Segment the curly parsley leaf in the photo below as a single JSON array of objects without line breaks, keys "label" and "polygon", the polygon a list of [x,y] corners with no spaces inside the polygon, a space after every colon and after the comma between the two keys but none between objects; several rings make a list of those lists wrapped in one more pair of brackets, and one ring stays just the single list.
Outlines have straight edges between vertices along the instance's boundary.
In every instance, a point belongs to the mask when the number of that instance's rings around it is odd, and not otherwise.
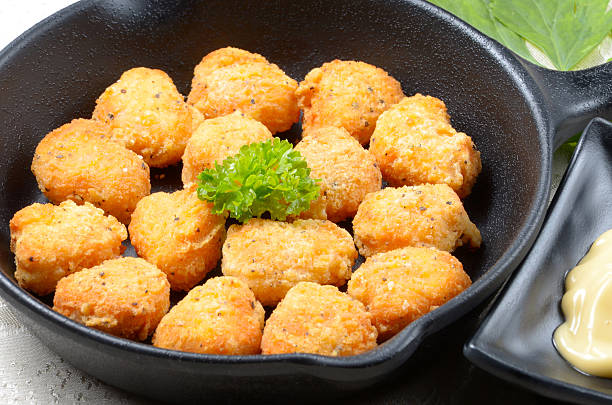
[{"label": "curly parsley leaf", "polygon": [[318,180],[310,178],[310,170],[299,152],[294,150],[288,141],[275,138],[269,141],[242,146],[238,154],[224,160],[222,164],[215,162],[215,168],[202,171],[198,177],[198,197],[202,200],[214,202],[213,212],[219,214],[228,212],[231,217],[243,222],[252,217],[259,217],[268,211],[272,219],[284,220],[290,215],[296,215],[309,208],[310,202],[319,196]]},{"label": "curly parsley leaf", "polygon": [[492,0],[491,9],[494,16],[507,27],[538,47],[549,57],[556,68],[560,70],[569,70],[601,43],[612,28],[612,11],[606,12],[609,0]]},{"label": "curly parsley leaf", "polygon": [[498,21],[494,16],[490,7],[491,0],[428,0],[432,3],[454,14],[486,35],[496,40],[520,56],[534,63],[539,63],[533,58],[526,45],[524,39]]}]

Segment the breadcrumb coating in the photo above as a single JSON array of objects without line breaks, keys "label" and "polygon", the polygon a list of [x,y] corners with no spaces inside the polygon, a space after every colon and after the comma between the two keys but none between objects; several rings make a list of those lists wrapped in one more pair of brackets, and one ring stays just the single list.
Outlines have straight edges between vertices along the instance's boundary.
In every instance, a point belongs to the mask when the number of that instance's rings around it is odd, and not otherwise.
[{"label": "breadcrumb coating", "polygon": [[403,100],[381,115],[371,140],[369,149],[380,166],[384,179],[391,185],[396,186],[426,184],[448,184],[462,198],[468,196],[482,168],[480,154],[471,138],[464,133],[455,131],[451,125],[444,103],[438,98],[416,94]]},{"label": "breadcrumb coating", "polygon": [[167,274],[172,289],[188,291],[205,277],[207,273],[215,267],[220,258],[222,245],[225,238],[225,217],[212,213],[212,204],[198,200],[194,185],[192,187],[171,193],[160,192],[152,194],[140,201],[134,213],[129,228],[130,240],[138,255],[155,265]]},{"label": "breadcrumb coating", "polygon": [[40,142],[35,151],[31,169],[37,180],[40,189],[48,199],[56,204],[66,200],[72,200],[79,204],[88,202],[102,209],[124,223],[129,223],[130,217],[138,201],[150,193],[149,167],[136,154],[109,140],[110,129],[107,125],[93,120],[76,119],[47,134]]},{"label": "breadcrumb coating", "polygon": [[194,119],[190,110],[169,76],[161,70],[140,67],[131,69],[123,73],[118,81],[107,88],[97,100],[92,118],[106,123],[111,127],[111,139],[142,156],[146,163],[152,167],[165,167],[179,162],[186,144],[198,121]]},{"label": "breadcrumb coating", "polygon": [[[311,171],[311,178],[320,179],[321,198],[325,201],[327,219],[333,222],[340,222],[355,215],[359,206],[366,194],[380,190],[382,177],[373,156],[366,150],[343,128],[329,127],[324,127],[311,130],[307,136],[296,145],[295,150],[299,151],[306,161]],[[313,202],[312,206],[317,206]]]},{"label": "breadcrumb coating", "polygon": [[227,238],[223,246],[222,270],[224,275],[237,277],[247,282],[257,298],[263,305],[270,306],[276,305],[284,296],[289,289],[301,281],[308,281],[339,286],[343,285],[350,278],[352,265],[358,256],[350,234],[330,221],[320,220],[297,220],[292,223],[253,218],[243,225],[232,224],[228,230]]},{"label": "breadcrumb coating", "polygon": [[194,77],[192,81],[192,89],[188,97],[188,103],[196,107],[207,119],[227,115],[238,110],[264,124],[273,134],[287,130],[299,120],[299,110],[295,93],[297,82],[288,76],[276,65],[268,62],[263,56],[239,49],[233,48],[223,48],[206,55],[194,70]]},{"label": "breadcrumb coating", "polygon": [[265,326],[261,345],[263,354],[274,354],[304,352],[332,356],[347,356],[361,353],[376,348],[377,332],[371,321],[371,316],[360,302],[341,292],[336,287],[308,282],[300,282],[290,290],[268,319]]},{"label": "breadcrumb coating", "polygon": [[16,271],[15,276],[20,286],[39,295],[45,295],[54,292],[57,283],[62,277],[99,264],[106,260],[119,256],[123,251],[121,243],[127,238],[127,232],[124,225],[111,216],[105,216],[103,211],[86,202],[82,205],[77,205],[72,201],[68,200],[59,205],[35,203],[18,211],[10,221],[11,242],[10,247],[15,254]]},{"label": "breadcrumb coating", "polygon": [[163,348],[188,352],[230,355],[243,355],[259,353],[265,314],[263,308],[245,282],[233,277],[217,277],[208,280],[204,285],[196,287],[189,292],[187,296],[176,305],[170,311],[161,321],[153,337],[153,345]]},{"label": "breadcrumb coating", "polygon": [[194,133],[188,142],[183,157],[182,181],[186,185],[197,181],[197,177],[202,170],[213,168],[215,162],[222,164],[223,160],[238,153],[242,145],[266,141],[273,138],[271,132],[261,123],[239,111],[228,115],[205,120]]},{"label": "breadcrumb coating", "polygon": [[300,84],[296,92],[299,107],[304,111],[302,126],[305,132],[321,127],[332,126],[344,128],[363,145],[368,143],[376,125],[379,115],[404,97],[400,83],[381,69],[363,62],[334,60],[310,71]]},{"label": "breadcrumb coating", "polygon": [[354,273],[348,284],[348,294],[364,304],[373,317],[372,322],[376,327],[381,339],[387,339],[400,332],[404,327],[420,317],[442,305],[459,294],[471,285],[470,277],[464,272],[462,264],[450,253],[432,248],[408,247],[370,256]]},{"label": "breadcrumb coating", "polygon": [[81,324],[121,337],[142,341],[152,334],[160,321],[169,309],[170,303],[170,287],[165,274],[151,264],[142,259],[129,257],[125,257],[106,261],[99,265],[65,277],[58,282],[54,298],[54,310]]},{"label": "breadcrumb coating", "polygon": [[379,253],[409,246],[420,247],[432,247],[451,252],[457,247],[467,243],[474,248],[479,247],[481,242],[480,232],[470,220],[457,194],[446,184],[407,186],[399,188],[388,187],[366,196],[353,221],[353,227],[355,242],[361,254],[366,257]]},{"label": "breadcrumb coating", "polygon": [[239,48],[231,47],[225,47],[213,51],[204,56],[198,65],[194,69],[194,76],[192,86],[195,90],[196,86],[196,79],[207,75],[218,69],[235,64],[264,63],[269,63],[265,57],[259,54],[250,52]]}]

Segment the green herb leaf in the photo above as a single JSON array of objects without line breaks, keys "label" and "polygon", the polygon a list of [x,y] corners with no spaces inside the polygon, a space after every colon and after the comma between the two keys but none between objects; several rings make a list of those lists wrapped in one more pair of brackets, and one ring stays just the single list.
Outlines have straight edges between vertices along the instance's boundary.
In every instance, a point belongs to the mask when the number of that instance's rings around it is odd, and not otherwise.
[{"label": "green herb leaf", "polygon": [[577,145],[579,141],[582,134],[583,133],[578,133],[566,141],[561,147],[568,151],[569,151],[570,155],[573,152]]},{"label": "green herb leaf", "polygon": [[568,70],[573,67],[600,43],[612,28],[612,11],[606,12],[608,0],[492,0],[491,9],[495,17],[510,29],[540,48],[551,60],[558,70]]},{"label": "green herb leaf", "polygon": [[296,215],[309,208],[310,202],[319,196],[318,180],[310,178],[310,170],[299,152],[294,150],[288,141],[275,138],[269,141],[242,146],[238,154],[224,160],[221,165],[215,162],[215,168],[205,170],[199,174],[197,194],[201,200],[214,202],[213,212],[219,214],[228,212],[231,217],[243,222],[252,217],[260,217],[264,212],[269,212],[272,219],[284,220],[290,215]]},{"label": "green herb leaf", "polygon": [[571,156],[576,148],[582,133],[580,133],[568,139],[564,144],[562,144],[555,152],[555,154],[559,154],[564,155],[568,157]]},{"label": "green herb leaf", "polygon": [[490,7],[490,0],[428,0],[432,3],[454,14],[486,35],[496,40],[520,56],[534,63],[538,64],[529,51],[525,43],[524,39],[512,31],[495,19]]}]

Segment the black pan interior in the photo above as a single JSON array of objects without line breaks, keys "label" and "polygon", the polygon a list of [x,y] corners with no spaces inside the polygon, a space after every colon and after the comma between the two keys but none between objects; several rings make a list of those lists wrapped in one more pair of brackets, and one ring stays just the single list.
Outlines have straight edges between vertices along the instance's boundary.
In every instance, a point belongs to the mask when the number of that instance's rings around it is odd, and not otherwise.
[{"label": "black pan interior", "polygon": [[[83,1],[55,18],[51,18],[16,42],[0,56],[0,143],[4,155],[0,164],[0,268],[12,278],[14,270],[13,258],[9,250],[9,220],[16,211],[33,202],[44,200],[29,169],[35,146],[47,132],[77,117],[90,117],[97,96],[125,70],[137,66],[163,69],[171,76],[183,94],[189,93],[193,68],[206,53],[223,46],[234,46],[260,53],[278,65],[296,80],[301,80],[309,70],[333,59],[361,60],[383,68],[400,81],[407,96],[419,92],[436,96],[446,102],[455,128],[472,136],[482,155],[483,169],[473,192],[465,202],[466,209],[483,234],[484,245],[476,252],[459,251],[458,255],[473,280],[478,280],[522,242],[516,238],[533,226],[534,211],[541,210],[542,190],[547,189],[550,149],[545,130],[529,90],[529,78],[524,77],[519,64],[506,51],[424,2],[360,0],[330,2],[326,1],[162,1],[111,0],[102,2]],[[161,184],[153,180],[154,188],[172,188],[171,180]]]}]

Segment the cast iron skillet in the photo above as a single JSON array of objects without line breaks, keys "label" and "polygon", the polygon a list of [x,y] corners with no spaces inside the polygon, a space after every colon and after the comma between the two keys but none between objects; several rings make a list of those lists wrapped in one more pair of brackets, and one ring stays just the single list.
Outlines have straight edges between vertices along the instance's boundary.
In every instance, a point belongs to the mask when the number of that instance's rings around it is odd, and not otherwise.
[{"label": "cast iron skillet", "polygon": [[[5,155],[0,164],[0,268],[0,287],[4,298],[42,341],[74,365],[112,385],[155,398],[171,400],[193,400],[235,393],[254,397],[271,392],[298,394],[301,399],[361,388],[376,381],[405,361],[428,335],[462,316],[497,289],[521,261],[541,226],[549,195],[552,150],[569,136],[581,129],[592,116],[612,117],[612,64],[574,73],[555,73],[529,64],[444,11],[420,0],[388,1],[363,0],[323,1],[154,1],[119,0],[99,2],[87,0],[63,10],[29,30],[0,53],[0,144]],[[305,354],[225,357],[168,351],[121,339],[83,327],[53,312],[42,301],[17,287],[13,278],[14,266],[9,247],[8,221],[17,210],[42,198],[29,167],[36,144],[49,131],[77,117],[90,117],[96,97],[125,70],[138,65],[159,68],[168,72],[185,95],[188,91],[193,68],[204,54],[228,44],[261,53],[299,81],[312,68],[335,58],[362,60],[381,67],[400,80],[406,95],[421,92],[439,97],[447,103],[455,127],[471,135],[482,153],[483,171],[471,196],[465,202],[468,213],[482,231],[484,243],[479,251],[458,253],[475,284],[449,303],[417,321],[374,351],[348,358],[331,358]],[[179,186],[178,168],[157,189]]]}]

